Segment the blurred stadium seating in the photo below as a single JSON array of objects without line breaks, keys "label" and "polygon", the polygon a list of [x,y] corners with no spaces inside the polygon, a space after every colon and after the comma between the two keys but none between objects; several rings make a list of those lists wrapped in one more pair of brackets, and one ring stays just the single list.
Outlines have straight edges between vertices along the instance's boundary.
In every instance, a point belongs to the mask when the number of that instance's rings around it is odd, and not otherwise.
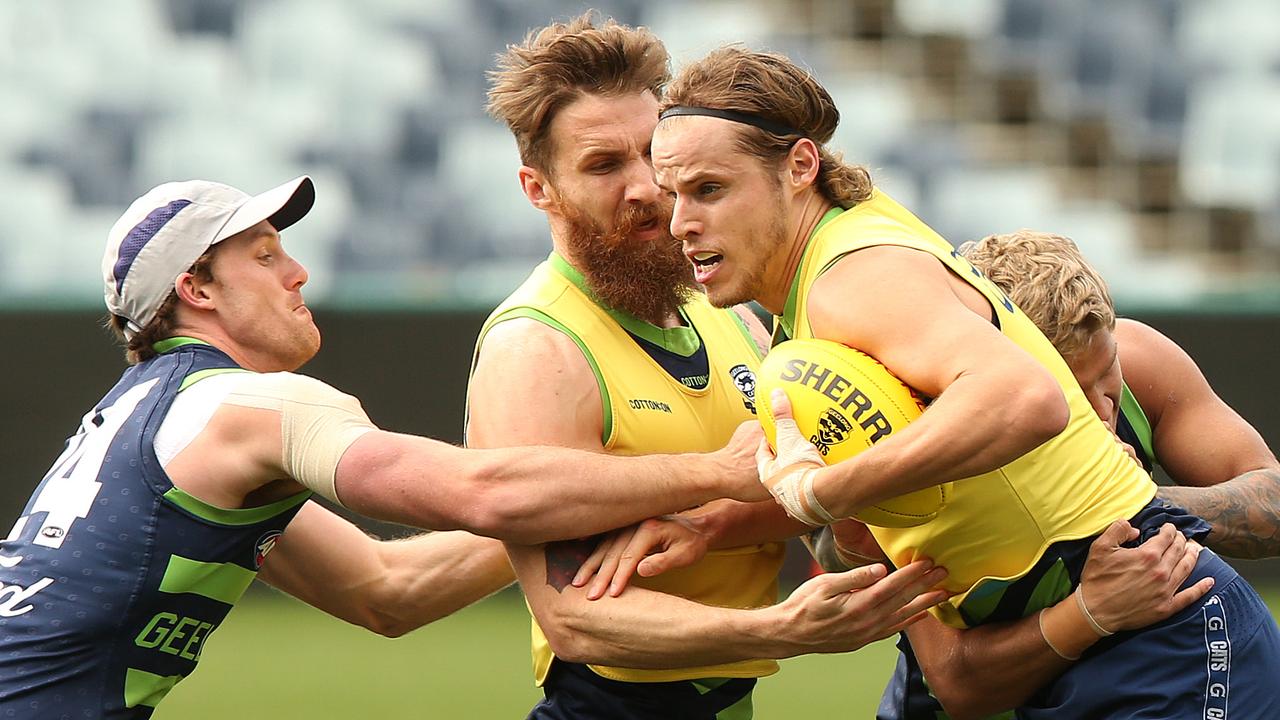
[{"label": "blurred stadium seating", "polygon": [[[111,221],[131,199],[160,181],[204,175],[257,191],[304,171],[318,177],[321,214],[291,232],[292,246],[312,270],[312,298],[345,306],[485,305],[503,296],[548,249],[544,221],[518,193],[514,142],[482,112],[486,74],[496,53],[534,26],[576,15],[586,4],[559,0],[125,0],[27,0],[0,4],[0,268],[0,302],[9,305],[94,303],[97,296],[97,249]],[[1072,234],[1102,267],[1121,302],[1178,307],[1200,302],[1280,304],[1280,3],[1269,0],[983,0],[788,0],[604,0],[594,6],[626,22],[651,25],[680,62],[730,40],[783,51],[809,65],[836,97],[845,118],[834,143],[955,243],[1027,225]]]}]

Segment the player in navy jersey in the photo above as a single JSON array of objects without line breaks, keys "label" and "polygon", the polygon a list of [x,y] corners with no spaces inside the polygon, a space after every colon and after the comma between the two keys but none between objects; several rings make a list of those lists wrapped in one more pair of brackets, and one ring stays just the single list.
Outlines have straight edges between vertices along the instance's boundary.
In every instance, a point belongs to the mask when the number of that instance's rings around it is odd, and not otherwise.
[{"label": "player in navy jersey", "polygon": [[[206,641],[259,571],[271,583],[340,617],[392,635],[423,624],[503,585],[509,576],[480,565],[507,561],[492,554],[471,555],[466,551],[482,540],[463,533],[441,533],[401,542],[378,543],[308,498],[313,492],[363,514],[421,527],[468,530],[520,542],[543,542],[594,533],[727,495],[749,501],[769,497],[758,481],[753,455],[760,435],[744,428],[722,451],[626,458],[562,449],[466,450],[433,440],[378,430],[355,399],[293,371],[315,354],[321,337],[300,294],[308,273],[283,250],[279,233],[303,217],[315,201],[312,181],[304,176],[255,197],[207,180],[163,184],[137,200],[111,229],[103,263],[105,299],[132,365],[110,391],[88,411],[0,546],[0,718],[146,718],[174,684],[194,669]],[[835,607],[828,621],[787,628],[794,638],[825,638],[848,619]],[[775,632],[781,618],[771,608],[752,615],[761,635]],[[811,594],[795,602],[817,612],[830,603]]]}]

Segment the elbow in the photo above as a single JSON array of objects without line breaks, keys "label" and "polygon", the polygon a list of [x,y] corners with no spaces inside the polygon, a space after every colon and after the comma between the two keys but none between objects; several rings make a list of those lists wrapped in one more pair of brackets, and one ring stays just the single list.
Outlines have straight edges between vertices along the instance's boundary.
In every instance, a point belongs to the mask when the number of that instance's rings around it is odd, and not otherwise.
[{"label": "elbow", "polygon": [[1062,389],[1048,373],[1044,371],[1043,378],[1024,387],[1016,401],[1018,408],[1014,427],[1021,428],[1028,442],[1028,451],[1055,437],[1065,430],[1070,420],[1070,409]]},{"label": "elbow", "polygon": [[587,663],[599,663],[604,660],[593,642],[589,633],[583,632],[564,609],[552,613],[550,618],[539,618],[539,625],[554,655],[563,661],[582,664]]},{"label": "elbow", "polygon": [[980,720],[1000,711],[986,703],[974,693],[965,692],[962,688],[954,687],[943,689],[930,685],[930,690],[938,700],[946,714],[952,720]]},{"label": "elbow", "polygon": [[545,531],[539,531],[537,499],[530,496],[527,486],[523,492],[514,484],[480,480],[471,483],[463,508],[463,516],[458,519],[457,526],[475,534],[530,546],[558,538],[549,537]]},{"label": "elbow", "polygon": [[359,624],[372,632],[387,638],[398,638],[407,634],[421,625],[421,623],[417,624],[405,622],[400,618],[384,614],[372,613]]}]

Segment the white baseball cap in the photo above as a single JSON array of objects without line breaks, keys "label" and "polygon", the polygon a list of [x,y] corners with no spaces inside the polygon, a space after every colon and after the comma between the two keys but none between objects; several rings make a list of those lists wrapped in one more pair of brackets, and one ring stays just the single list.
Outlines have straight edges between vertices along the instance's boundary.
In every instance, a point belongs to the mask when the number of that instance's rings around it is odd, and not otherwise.
[{"label": "white baseball cap", "polygon": [[222,183],[200,180],[165,183],[154,188],[133,202],[110,230],[102,265],[106,305],[110,312],[127,319],[127,333],[131,335],[147,325],[174,288],[175,281],[211,246],[266,220],[279,232],[303,218],[315,203],[315,186],[309,176],[301,176],[254,197]]}]

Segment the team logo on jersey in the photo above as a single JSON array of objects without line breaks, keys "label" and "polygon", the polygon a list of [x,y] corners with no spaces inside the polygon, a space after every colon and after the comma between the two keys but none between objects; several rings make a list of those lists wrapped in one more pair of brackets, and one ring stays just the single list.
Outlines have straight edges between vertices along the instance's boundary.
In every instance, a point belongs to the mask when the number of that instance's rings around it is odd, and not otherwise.
[{"label": "team logo on jersey", "polygon": [[282,531],[274,530],[266,533],[258,540],[255,546],[255,553],[254,560],[255,568],[260,569],[267,555],[274,547],[278,539],[282,535]]},{"label": "team logo on jersey", "polygon": [[756,387],[756,375],[746,364],[737,364],[728,371],[735,386],[742,394],[744,406],[752,415],[756,413],[755,401]]},{"label": "team logo on jersey", "polygon": [[831,446],[840,443],[847,439],[852,428],[852,423],[834,408],[828,408],[819,416],[817,432],[810,438],[810,442],[815,445],[822,455],[827,455]]}]

